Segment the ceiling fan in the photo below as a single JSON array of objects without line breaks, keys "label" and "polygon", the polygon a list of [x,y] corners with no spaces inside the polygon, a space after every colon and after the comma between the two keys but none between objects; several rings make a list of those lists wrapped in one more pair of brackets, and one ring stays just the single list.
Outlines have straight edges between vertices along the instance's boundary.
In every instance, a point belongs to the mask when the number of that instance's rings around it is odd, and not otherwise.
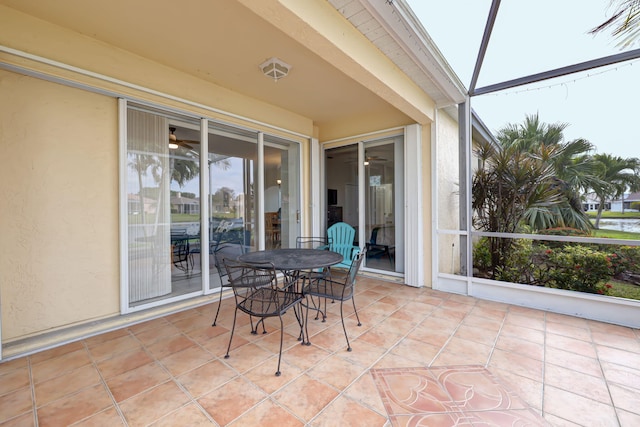
[{"label": "ceiling fan", "polygon": [[170,133],[169,138],[169,148],[174,150],[181,147],[186,149],[189,150],[193,150],[193,147],[188,143],[199,143],[196,141],[192,141],[178,140],[175,134],[176,128],[177,127],[170,127],[169,129]]},{"label": "ceiling fan", "polygon": [[369,163],[379,162],[383,163],[388,161],[388,159],[377,156],[373,155],[375,156],[367,156],[365,159],[365,163],[364,161],[365,166],[371,164]]}]

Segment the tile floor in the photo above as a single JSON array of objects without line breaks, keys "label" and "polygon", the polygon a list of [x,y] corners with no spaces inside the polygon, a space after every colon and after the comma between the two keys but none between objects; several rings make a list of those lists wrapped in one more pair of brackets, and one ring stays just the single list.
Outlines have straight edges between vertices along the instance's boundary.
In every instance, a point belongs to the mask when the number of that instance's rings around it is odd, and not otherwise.
[{"label": "tile floor", "polygon": [[224,359],[232,318],[232,301],[225,300],[217,327],[210,326],[216,304],[199,307],[0,364],[0,426],[137,426],[142,425],[165,426],[408,426],[640,426],[640,331],[608,324],[386,282],[363,277],[358,280],[357,306],[363,325],[358,327],[352,315],[346,321],[354,351],[347,352],[336,303],[330,306],[328,322],[310,320],[311,347],[299,345],[295,317],[288,313],[281,377],[275,377],[279,339],[278,321],[267,323],[268,334],[251,335],[246,321],[236,330],[230,359]]}]

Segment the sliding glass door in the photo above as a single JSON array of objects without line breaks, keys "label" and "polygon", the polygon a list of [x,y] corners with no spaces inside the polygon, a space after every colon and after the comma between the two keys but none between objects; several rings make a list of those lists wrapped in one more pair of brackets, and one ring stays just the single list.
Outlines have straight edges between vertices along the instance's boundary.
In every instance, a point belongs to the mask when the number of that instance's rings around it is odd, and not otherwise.
[{"label": "sliding glass door", "polygon": [[196,266],[191,248],[199,240],[200,208],[199,183],[200,179],[199,132],[199,122],[182,117],[167,117],[129,108],[127,116],[127,151],[128,279],[128,300],[131,307],[202,290],[200,281],[192,276]]},{"label": "sliding glass door", "polygon": [[215,289],[221,286],[219,275],[215,264],[214,253],[221,251],[227,254],[239,255],[245,252],[253,250],[257,247],[256,234],[256,205],[255,190],[257,170],[258,146],[258,132],[236,129],[212,122],[209,127],[208,137],[209,193],[208,197],[209,207],[208,229],[209,233],[209,289]]},{"label": "sliding glass door", "polygon": [[214,254],[220,250],[237,254],[264,248],[294,247],[296,238],[300,233],[300,143],[269,135],[216,122],[163,111],[144,106],[129,104],[126,110],[126,132],[123,191],[127,200],[124,244],[123,291],[122,312],[133,311],[217,291],[221,286]]},{"label": "sliding glass door", "polygon": [[338,222],[346,222],[356,229],[356,245],[367,250],[365,268],[403,274],[404,270],[404,141],[402,135],[376,140],[367,141],[325,150],[325,177],[327,200],[326,227]]},{"label": "sliding glass door", "polygon": [[296,238],[300,235],[300,144],[271,136],[264,136],[264,209],[265,223],[264,232],[264,245],[265,249],[296,247]]}]

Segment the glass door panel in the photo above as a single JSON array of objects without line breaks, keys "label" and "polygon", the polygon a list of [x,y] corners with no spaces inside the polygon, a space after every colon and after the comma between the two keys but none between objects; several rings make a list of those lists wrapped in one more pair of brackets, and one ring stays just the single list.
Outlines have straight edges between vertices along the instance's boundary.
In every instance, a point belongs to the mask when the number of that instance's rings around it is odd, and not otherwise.
[{"label": "glass door panel", "polygon": [[365,230],[367,254],[365,263],[365,267],[381,270],[396,271],[396,250],[403,234],[397,230],[398,225],[402,223],[397,217],[398,212],[402,213],[400,200],[403,194],[397,191],[396,176],[402,177],[402,174],[398,175],[396,171],[397,159],[397,149],[402,146],[400,142],[386,140],[364,143],[365,187]]},{"label": "glass door panel", "polygon": [[[346,222],[358,230],[358,145],[352,145],[328,149],[325,152],[325,177],[327,196],[327,206],[326,229],[337,222]],[[359,235],[356,231],[356,241]]]},{"label": "glass door panel", "polygon": [[195,269],[196,264],[191,249],[199,241],[200,205],[199,182],[200,177],[199,138],[199,123],[195,121],[171,119],[148,112],[129,109],[127,127],[127,200],[128,212],[127,221],[128,239],[129,307],[149,304],[202,290],[201,280]]},{"label": "glass door panel", "polygon": [[265,135],[264,140],[264,181],[265,249],[295,247],[297,237],[300,233],[300,144],[271,136]]},{"label": "glass door panel", "polygon": [[[403,136],[398,136],[381,140],[362,142],[363,156],[358,155],[358,144],[332,148],[325,150],[325,175],[327,203],[326,228],[337,222],[344,222],[356,228],[356,240],[353,244],[367,249],[365,268],[403,274],[404,268],[404,197]],[[360,223],[360,205],[359,194],[364,194],[363,217],[364,223]],[[361,163],[364,167],[364,181],[360,189],[358,167]]]},{"label": "glass door panel", "polygon": [[210,126],[208,138],[209,190],[209,258],[210,289],[215,289],[221,286],[219,275],[215,264],[214,253],[221,250],[226,254],[240,254],[255,249],[256,210],[255,205],[254,189],[257,164],[257,133],[214,124]]}]

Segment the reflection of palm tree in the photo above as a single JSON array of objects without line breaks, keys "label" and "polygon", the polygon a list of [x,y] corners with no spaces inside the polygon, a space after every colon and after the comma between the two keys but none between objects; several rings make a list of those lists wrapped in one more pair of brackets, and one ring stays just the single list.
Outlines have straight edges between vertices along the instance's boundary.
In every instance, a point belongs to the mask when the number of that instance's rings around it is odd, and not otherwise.
[{"label": "reflection of palm tree", "polygon": [[225,171],[231,168],[231,162],[228,156],[224,156],[210,153],[209,166],[214,165],[221,169]]},{"label": "reflection of palm tree", "polygon": [[170,156],[171,162],[171,180],[174,181],[182,188],[185,184],[198,176],[200,171],[197,155],[192,150],[179,148],[175,156]]},{"label": "reflection of palm tree", "polygon": [[[156,155],[142,154],[137,153],[133,155],[133,160],[129,162],[129,167],[136,171],[138,180],[140,210],[141,220],[141,224],[146,224],[146,214],[143,188],[143,181],[142,177],[146,175],[147,171],[151,168],[151,173],[156,183],[160,182],[162,174],[162,170],[160,162]],[[146,227],[143,226],[143,232],[145,237],[147,237],[147,232]]]}]

